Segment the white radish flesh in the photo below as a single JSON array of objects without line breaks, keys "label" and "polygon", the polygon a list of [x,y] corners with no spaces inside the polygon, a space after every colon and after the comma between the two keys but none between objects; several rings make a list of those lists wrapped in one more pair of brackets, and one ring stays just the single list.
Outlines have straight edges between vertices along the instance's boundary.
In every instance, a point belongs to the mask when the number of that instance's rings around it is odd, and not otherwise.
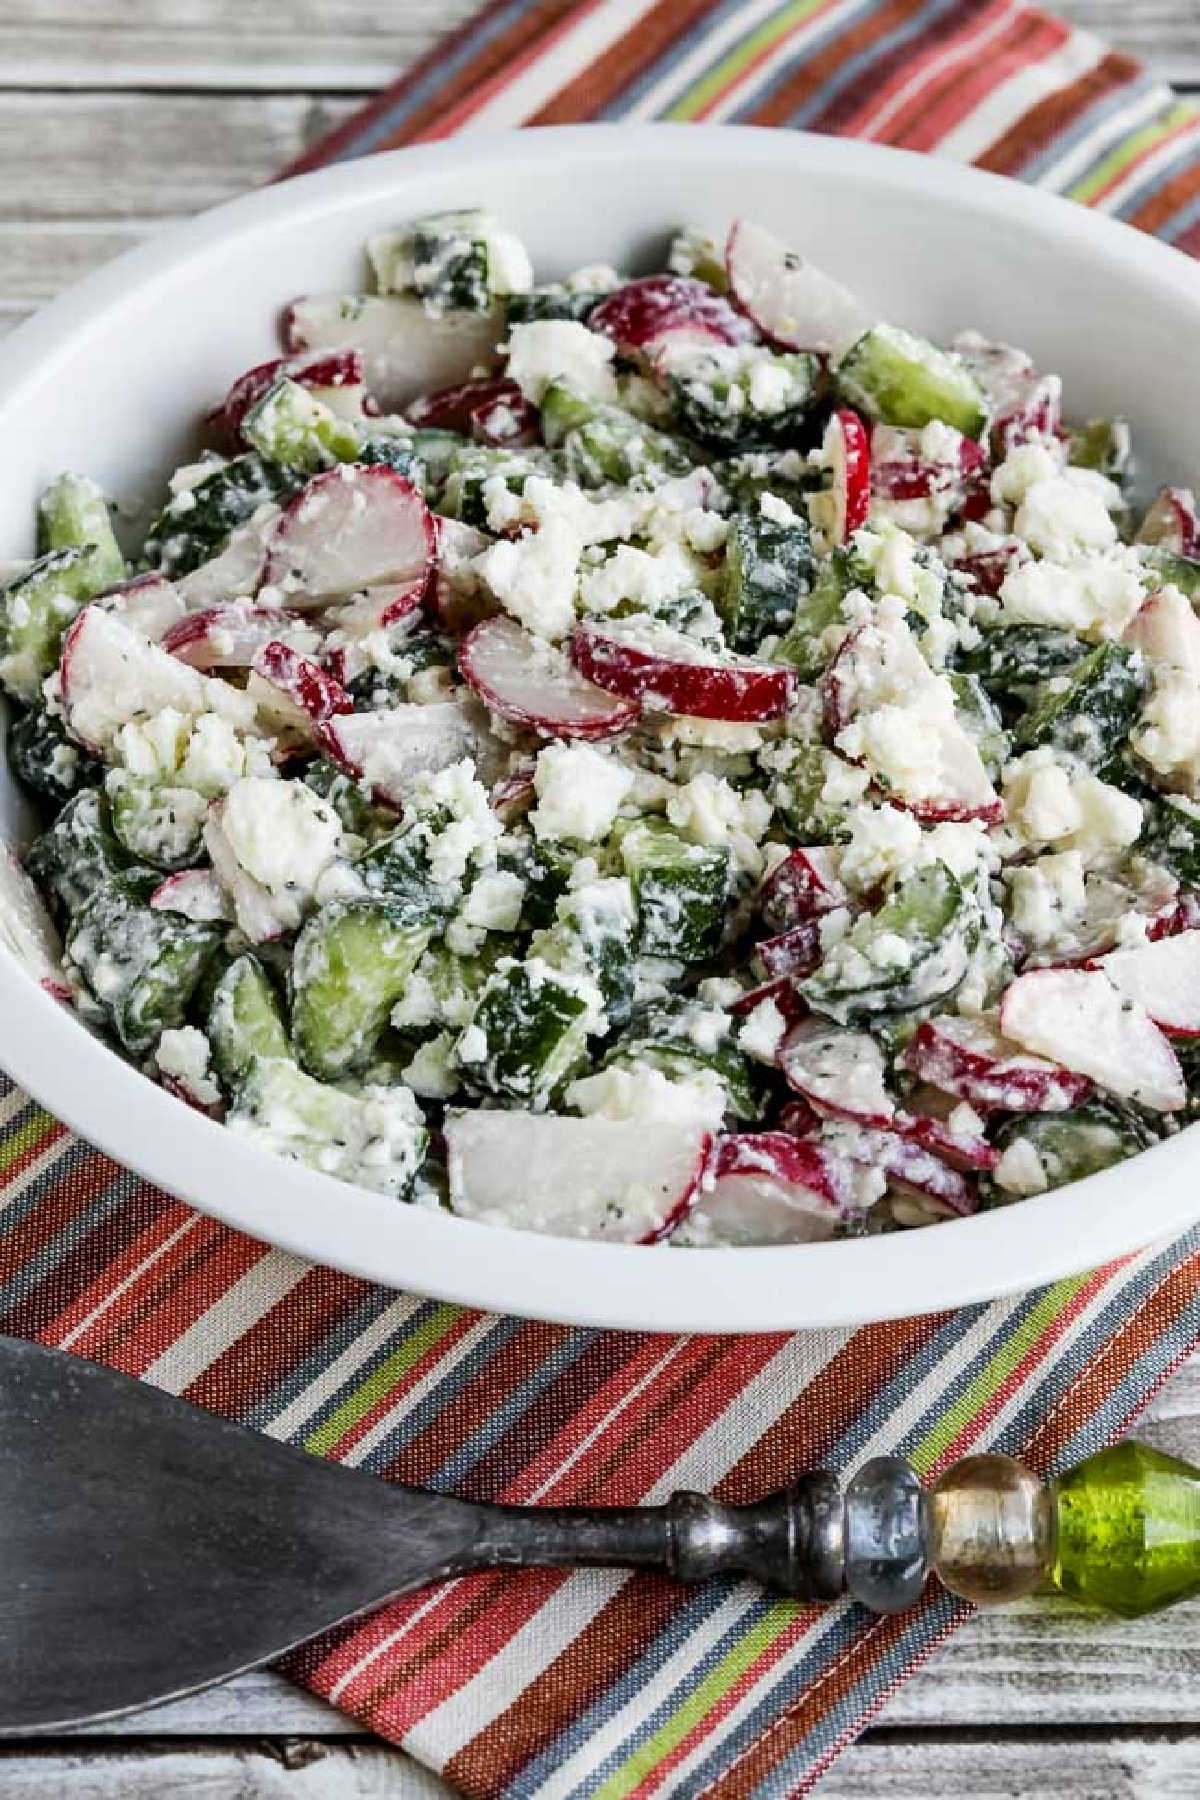
[{"label": "white radish flesh", "polygon": [[460,1216],[491,1225],[597,1241],[633,1244],[654,1242],[670,1232],[683,1216],[704,1177],[712,1136],[702,1129],[675,1124],[576,1118],[512,1111],[449,1112],[445,1130],[451,1208]]},{"label": "white radish flesh", "polygon": [[525,725],[545,736],[584,739],[604,739],[626,732],[636,724],[641,712],[637,701],[617,696],[583,677],[562,651],[530,635],[513,620],[499,616],[477,625],[460,648],[460,667],[465,680],[489,708],[514,723]]},{"label": "white radish flesh", "polygon": [[388,710],[340,715],[320,728],[320,741],[340,767],[369,783],[377,797],[394,806],[402,806],[417,774],[432,773],[470,756],[487,766],[488,734],[474,708],[456,700],[423,705],[407,704]]},{"label": "white radish flesh", "polygon": [[840,357],[877,319],[844,285],[800,257],[772,233],[747,220],[737,220],[730,232],[726,248],[726,267],[731,289],[739,305],[767,337],[790,349],[809,350]]},{"label": "white radish flesh", "polygon": [[1123,997],[1140,1005],[1162,1029],[1181,1036],[1200,1037],[1200,931],[1190,930],[1127,950],[1117,950],[1099,958],[1096,965]]},{"label": "white radish flesh", "polygon": [[857,1185],[853,1166],[813,1140],[778,1131],[727,1137],[718,1144],[712,1175],[692,1209],[676,1241],[690,1245],[760,1246],[820,1242],[829,1239],[856,1212],[852,1200]]},{"label": "white radish flesh", "polygon": [[1019,976],[1007,989],[1001,1005],[1001,1028],[1007,1037],[1036,1054],[1047,1056],[1091,1078],[1106,1091],[1166,1113],[1180,1109],[1186,1103],[1186,1089],[1179,1063],[1166,1037],[1139,1003],[1123,998],[1102,970],[1046,969]]},{"label": "white radish flesh", "polygon": [[871,1036],[812,1019],[802,1021],[789,1032],[778,1052],[778,1064],[789,1085],[824,1116],[870,1126],[885,1125],[892,1119],[896,1107],[886,1088],[884,1056]]},{"label": "white radish flesh", "polygon": [[433,565],[436,535],[426,503],[411,483],[385,465],[342,465],[313,478],[290,503],[275,525],[268,554],[266,580],[292,606],[321,606],[383,583],[406,588],[429,575]]},{"label": "white radish flesh", "polygon": [[985,1020],[949,1017],[923,1021],[903,1054],[904,1067],[939,1090],[965,1100],[980,1111],[1001,1110],[1017,1112],[1064,1111],[1083,1103],[1093,1090],[1090,1077],[1039,1057],[1027,1055]]},{"label": "white radish flesh", "polygon": [[88,747],[100,752],[111,745],[120,727],[173,706],[188,716],[215,710],[237,727],[253,730],[255,716],[253,702],[228,683],[202,675],[130,629],[118,617],[93,604],[77,615],[64,640],[60,666],[63,712],[72,733]]},{"label": "white radish flesh", "polygon": [[627,623],[583,623],[576,631],[571,645],[574,662],[588,679],[611,691],[674,714],[732,722],[761,722],[786,715],[797,693],[796,671],[783,666],[715,652],[685,634],[658,623],[640,620]]},{"label": "white radish flesh", "polygon": [[384,411],[398,410],[417,395],[466,380],[478,366],[494,367],[498,360],[498,347],[505,334],[504,312],[498,307],[481,313],[455,309],[439,315],[428,311],[419,299],[403,296],[330,295],[304,296],[285,309],[285,341],[290,352],[347,347],[360,352],[368,391]]}]

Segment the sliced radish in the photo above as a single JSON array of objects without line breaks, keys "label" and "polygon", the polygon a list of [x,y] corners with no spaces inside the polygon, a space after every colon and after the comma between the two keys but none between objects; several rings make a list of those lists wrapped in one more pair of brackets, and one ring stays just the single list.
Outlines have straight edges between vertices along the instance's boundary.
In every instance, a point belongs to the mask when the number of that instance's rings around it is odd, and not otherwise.
[{"label": "sliced radish", "polygon": [[273,359],[254,366],[234,381],[221,404],[210,416],[229,448],[238,444],[241,423],[245,416],[281,377],[286,377],[311,391],[324,403],[342,415],[354,418],[362,417],[365,394],[363,358],[353,348]]},{"label": "sliced radish", "polygon": [[1175,554],[1194,559],[1200,556],[1200,523],[1195,496],[1191,490],[1169,487],[1161,489],[1140,523],[1136,536],[1137,542],[1161,547]]},{"label": "sliced radish", "polygon": [[81,610],[64,638],[60,667],[63,712],[72,734],[98,754],[110,745],[121,726],[173,706],[187,715],[216,710],[237,727],[253,731],[255,719],[254,703],[228,683],[201,674],[130,629],[121,619],[94,604]]},{"label": "sliced radish", "polygon": [[1200,892],[1194,889],[1184,889],[1165,907],[1148,920],[1147,935],[1153,941],[1180,933],[1200,929]]},{"label": "sliced radish", "polygon": [[969,1172],[992,1170],[1000,1160],[1000,1153],[980,1134],[958,1132],[944,1119],[918,1113],[898,1112],[892,1122],[891,1129],[934,1155],[952,1167]]},{"label": "sliced radish", "polygon": [[360,352],[368,391],[385,412],[398,409],[421,392],[438,389],[468,379],[479,365],[494,368],[505,329],[504,313],[497,307],[483,313],[454,308],[438,315],[428,311],[419,299],[406,296],[335,295],[304,296],[284,310],[285,345],[291,353],[321,349],[350,348]]},{"label": "sliced radish", "polygon": [[197,1089],[184,1077],[159,1071],[158,1080],[163,1090],[193,1109],[212,1119],[221,1119],[224,1109],[221,1101],[213,1101]]},{"label": "sliced radish", "polygon": [[484,618],[496,615],[498,603],[484,581],[467,566],[495,540],[473,526],[435,514],[435,567],[425,600],[440,626],[453,635],[465,633]]},{"label": "sliced radish", "polygon": [[1021,562],[1027,560],[1028,553],[1020,539],[1010,538],[990,549],[969,552],[951,563],[950,567],[956,572],[969,578],[977,592],[993,596],[998,594],[1007,576]]},{"label": "sliced radish", "polygon": [[435,536],[431,515],[422,497],[409,481],[384,465],[343,465],[312,478],[283,512],[271,537],[265,580],[296,606],[321,606],[383,584],[407,588],[427,577],[434,564]]},{"label": "sliced radish", "polygon": [[903,1053],[903,1067],[935,1087],[968,1102],[979,1111],[1002,1110],[1016,1112],[1069,1110],[1088,1099],[1094,1085],[1089,1076],[1038,1056],[1025,1055],[1017,1044],[1006,1041],[995,1026],[982,1018],[935,1017],[921,1024]]},{"label": "sliced radish", "polygon": [[850,1131],[838,1131],[837,1147],[865,1167],[877,1170],[885,1177],[889,1190],[916,1195],[932,1203],[945,1216],[970,1216],[978,1207],[977,1190],[960,1171],[951,1167],[920,1144],[892,1130],[855,1128]]},{"label": "sliced radish", "polygon": [[870,436],[870,486],[872,495],[891,501],[907,501],[938,497],[958,506],[966,497],[968,489],[987,461],[982,446],[975,440],[944,426],[945,442],[940,455],[930,457],[923,444],[924,433],[919,430],[876,425]]},{"label": "sliced radish", "polygon": [[641,709],[636,700],[622,698],[584,678],[560,649],[534,637],[507,616],[497,616],[476,626],[460,647],[459,660],[463,678],[493,712],[546,736],[601,740],[630,730],[638,721]]},{"label": "sliced radish", "polygon": [[759,895],[759,906],[765,920],[774,930],[777,936],[849,904],[849,895],[838,873],[840,853],[830,846],[807,846],[794,849],[778,864],[764,882]]},{"label": "sliced radish", "polygon": [[819,924],[816,919],[806,919],[779,934],[757,943],[754,953],[769,977],[798,977],[811,973],[820,961],[823,954]]},{"label": "sliced radish", "polygon": [[320,641],[318,633],[278,608],[255,606],[248,602],[235,602],[186,615],[166,633],[162,641],[165,650],[190,666],[201,670],[249,667],[264,645],[283,634],[294,634],[296,647],[316,648]]},{"label": "sliced radish", "polygon": [[1001,461],[1015,448],[1030,441],[1060,435],[1062,426],[1062,385],[1059,377],[1052,375],[1030,381],[993,420],[989,436],[995,460]]},{"label": "sliced radish", "polygon": [[798,1096],[793,1096],[783,1103],[778,1112],[777,1123],[778,1129],[803,1138],[819,1136],[824,1127],[824,1122],[807,1101]]},{"label": "sliced radish", "polygon": [[871,1126],[887,1125],[895,1113],[895,1104],[886,1087],[883,1052],[867,1033],[850,1030],[811,1018],[794,1026],[778,1049],[778,1065],[789,1085],[823,1116]]},{"label": "sliced radish", "polygon": [[865,525],[870,510],[871,482],[870,442],[866,426],[858,414],[849,408],[839,408],[830,417],[823,440],[823,460],[831,472],[830,502],[832,515],[830,537],[835,545],[844,545],[856,530]]},{"label": "sliced radish", "polygon": [[425,705],[407,704],[388,710],[341,714],[319,728],[320,742],[341,768],[369,783],[378,799],[400,807],[417,774],[433,773],[467,757],[486,763],[488,749],[486,728],[472,707],[457,699]]},{"label": "sliced radish", "polygon": [[1066,1068],[1091,1077],[1101,1088],[1159,1111],[1176,1111],[1186,1103],[1186,1087],[1176,1055],[1166,1037],[1139,1002],[1123,997],[1104,970],[1044,969],[1018,976],[1004,992],[999,1020],[1004,1034],[1032,1053],[1051,1057]]},{"label": "sliced radish", "polygon": [[854,1204],[859,1188],[852,1166],[820,1143],[781,1130],[725,1137],[717,1146],[711,1179],[692,1208],[682,1235],[689,1244],[748,1246],[817,1242],[830,1238],[862,1209]]},{"label": "sliced radish", "polygon": [[191,869],[167,876],[151,894],[149,904],[152,909],[179,913],[195,922],[201,923],[232,921],[233,911],[226,893],[213,871],[208,869]]},{"label": "sliced radish", "polygon": [[629,1244],[653,1243],[668,1235],[686,1213],[704,1175],[713,1139],[706,1130],[677,1124],[578,1118],[514,1111],[451,1111],[446,1117],[445,1132],[451,1209],[460,1216],[493,1225],[560,1236]]},{"label": "sliced radish", "polygon": [[757,722],[785,716],[796,697],[797,681],[794,669],[728,653],[716,652],[683,633],[655,621],[640,618],[625,621],[585,622],[577,628],[572,641],[572,655],[578,668],[591,681],[612,692],[676,714],[735,722]]},{"label": "sliced radish", "polygon": [[211,809],[204,827],[204,841],[218,881],[232,907],[238,928],[251,943],[259,943],[278,939],[288,930],[294,929],[298,921],[298,907],[287,914],[282,911],[277,898],[242,867],[221,821],[221,802]]},{"label": "sliced radish", "polygon": [[527,767],[503,778],[493,787],[490,797],[491,807],[506,824],[522,817],[531,809],[537,799],[533,767]]},{"label": "sliced radish", "polygon": [[752,324],[723,297],[702,281],[680,275],[656,275],[635,280],[612,291],[594,307],[587,318],[588,329],[612,339],[624,355],[650,356],[668,343],[689,341],[731,344],[752,341],[758,336]]},{"label": "sliced radish", "polygon": [[[891,802],[926,822],[980,820],[992,825],[1001,822],[1005,811],[977,748],[955,715],[952,690],[926,663],[904,619],[879,619],[850,633],[821,681],[827,725],[840,751],[871,769]],[[904,753],[904,738],[909,731],[922,752],[917,758]],[[870,716],[878,712],[887,729],[876,733]]]},{"label": "sliced radish", "polygon": [[1140,1005],[1157,1025],[1176,1036],[1200,1037],[1200,930],[1186,930],[1177,935],[1165,935],[1154,941],[1134,948],[1114,951],[1101,957],[1096,965],[1123,997]]},{"label": "sliced radish", "polygon": [[60,999],[71,997],[62,964],[62,946],[55,926],[37,888],[10,849],[0,847],[0,942],[44,989]]},{"label": "sliced radish", "polygon": [[958,334],[952,345],[954,352],[968,367],[985,394],[992,417],[1013,409],[1038,381],[1037,369],[1025,351],[1000,342],[987,340],[974,330]]},{"label": "sliced radish", "polygon": [[1139,650],[1152,662],[1185,672],[1200,685],[1200,623],[1189,599],[1172,585],[1150,594],[1122,636],[1124,644]]},{"label": "sliced radish", "polygon": [[233,532],[224,548],[217,555],[177,581],[176,586],[188,611],[202,610],[255,595],[262,582],[267,560],[266,542],[280,514],[279,507],[262,508],[263,516]]},{"label": "sliced radish", "polygon": [[745,991],[728,1008],[733,1016],[747,1017],[766,1001],[772,1002],[786,1022],[790,1024],[806,1016],[808,1009],[793,976],[781,975],[772,978]]},{"label": "sliced radish", "polygon": [[768,338],[789,349],[816,351],[838,358],[876,322],[876,317],[841,283],[803,259],[776,236],[748,220],[737,220],[726,243],[725,259],[730,288],[739,306]]},{"label": "sliced radish", "polygon": [[279,640],[270,640],[255,654],[247,690],[272,728],[282,727],[306,741],[316,741],[317,727],[334,717],[353,712],[353,701],[341,684],[312,659]]},{"label": "sliced radish", "polygon": [[178,589],[158,572],[149,572],[108,590],[96,602],[119,618],[132,630],[154,642],[160,642],[185,612],[185,603]]},{"label": "sliced radish", "polygon": [[506,377],[461,383],[417,398],[405,409],[408,421],[419,428],[450,430],[489,444],[514,447],[536,443],[539,433],[539,413],[516,382]]},{"label": "sliced radish", "polygon": [[389,631],[406,621],[414,625],[427,591],[428,584],[426,575],[422,574],[407,584],[384,583],[365,588],[346,604],[328,609],[325,620],[332,628],[355,642],[377,631]]}]

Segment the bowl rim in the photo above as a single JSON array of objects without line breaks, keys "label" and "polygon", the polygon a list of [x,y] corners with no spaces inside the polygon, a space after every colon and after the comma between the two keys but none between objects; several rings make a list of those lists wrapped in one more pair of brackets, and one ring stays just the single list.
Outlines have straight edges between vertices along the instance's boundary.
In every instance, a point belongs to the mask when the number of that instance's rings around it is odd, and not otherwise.
[{"label": "bowl rim", "polygon": [[[5,950],[0,956],[0,1014],[7,1022],[0,1062],[21,1087],[94,1146],[164,1190],[254,1237],[368,1280],[471,1307],[566,1323],[633,1330],[739,1333],[854,1325],[932,1313],[998,1298],[1096,1267],[1167,1238],[1200,1218],[1200,1188],[1186,1131],[1138,1155],[1144,1177],[1133,1201],[1125,1163],[1048,1194],[925,1230],[810,1245],[700,1249],[622,1246],[508,1231],[393,1201],[273,1156],[177,1101],[92,1035]],[[518,171],[556,154],[584,160],[590,169],[678,154],[755,166],[863,176],[874,185],[950,200],[1081,245],[1098,259],[1119,261],[1200,311],[1200,271],[1182,252],[1071,201],[976,169],[889,147],[759,127],[657,123],[569,126],[465,136],[333,165],[236,199],[158,234],[66,292],[0,342],[0,415],[102,324],[123,301],[219,245],[284,217],[297,227],[340,206],[372,205],[397,187],[500,156]]]}]

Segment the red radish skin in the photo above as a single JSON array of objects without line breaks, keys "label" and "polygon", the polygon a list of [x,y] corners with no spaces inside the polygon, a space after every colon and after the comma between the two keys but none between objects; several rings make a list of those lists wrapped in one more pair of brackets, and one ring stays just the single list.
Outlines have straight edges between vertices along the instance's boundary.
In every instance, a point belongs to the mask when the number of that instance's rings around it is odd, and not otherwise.
[{"label": "red radish skin", "polygon": [[815,919],[808,919],[773,937],[762,940],[755,946],[755,955],[769,977],[799,977],[811,973],[822,959],[822,948],[819,924]]},{"label": "red radish skin", "polygon": [[698,279],[675,275],[656,275],[629,282],[604,297],[588,314],[587,328],[611,339],[624,354],[650,356],[669,341],[690,340],[731,344],[754,341],[758,335],[752,324],[724,298]]},{"label": "red radish skin", "polygon": [[989,1171],[995,1168],[1000,1159],[1000,1153],[979,1134],[963,1135],[952,1131],[946,1121],[931,1117],[901,1112],[892,1120],[892,1129],[902,1137],[918,1145],[954,1168],[967,1172]]},{"label": "red radish skin", "polygon": [[1195,497],[1189,489],[1167,487],[1161,489],[1142,520],[1137,533],[1137,542],[1159,546],[1175,554],[1194,559],[1200,556],[1200,525]]},{"label": "red radish skin", "polygon": [[731,722],[757,723],[787,715],[798,691],[794,669],[730,655],[719,658],[665,626],[623,633],[618,627],[589,623],[578,626],[572,640],[572,655],[577,667],[591,681],[611,692],[681,715]]},{"label": "red radish skin", "polygon": [[366,588],[346,604],[330,610],[328,617],[335,629],[354,639],[359,639],[377,630],[388,630],[413,617],[420,609],[427,593],[427,577],[423,574],[405,584],[385,583]]},{"label": "red radish skin", "polygon": [[172,1075],[160,1072],[159,1082],[163,1090],[196,1111],[211,1119],[218,1120],[223,1117],[224,1109],[220,1103],[203,1100],[190,1088],[186,1082]]},{"label": "red radish skin", "polygon": [[215,922],[232,920],[233,914],[224,890],[211,869],[185,870],[166,877],[154,890],[150,897],[149,906],[155,910],[176,912],[196,922]]},{"label": "red radish skin", "polygon": [[548,737],[588,740],[606,739],[628,732],[639,720],[642,709],[636,700],[621,697],[586,679],[560,650],[540,643],[514,621],[501,614],[476,625],[459,649],[459,663],[464,680],[493,712]]},{"label": "red radish skin", "polygon": [[759,907],[763,917],[777,937],[848,904],[849,896],[837,873],[835,853],[823,846],[794,848],[776,867],[766,879],[759,893]]},{"label": "red radish skin", "polygon": [[737,220],[732,227],[726,243],[725,262],[730,289],[738,305],[768,339],[784,348],[840,356],[875,320],[851,292],[815,266],[805,262],[783,242],[751,221]]},{"label": "red radish skin", "polygon": [[1056,376],[1047,376],[1030,382],[1017,400],[994,420],[989,434],[995,460],[1000,463],[1014,448],[1037,439],[1060,436],[1062,429],[1061,382]]},{"label": "red radish skin", "polygon": [[141,633],[153,642],[161,642],[185,612],[185,603],[177,588],[158,572],[147,572],[105,591],[95,602],[120,618],[134,630]]},{"label": "red radish skin", "polygon": [[711,1175],[692,1207],[684,1236],[691,1243],[748,1245],[811,1242],[829,1238],[854,1215],[853,1200],[857,1186],[852,1165],[831,1153],[824,1144],[783,1131],[765,1131],[721,1138],[713,1155]]},{"label": "red radish skin", "polygon": [[881,1129],[864,1129],[854,1132],[844,1145],[846,1154],[885,1175],[890,1190],[913,1194],[933,1202],[948,1216],[966,1217],[978,1209],[978,1191],[962,1172],[949,1166],[926,1148],[893,1130]]},{"label": "red radish skin", "polygon": [[210,421],[219,431],[228,448],[237,448],[243,419],[281,377],[286,377],[311,390],[363,390],[365,380],[363,360],[357,351],[347,348],[275,358],[254,366],[235,380],[221,404],[210,416]]},{"label": "red radish skin", "polygon": [[262,647],[289,626],[289,615],[280,608],[261,608],[235,603],[188,614],[169,630],[162,639],[162,647],[179,660],[201,670],[250,667]]},{"label": "red radish skin", "polygon": [[969,578],[978,593],[994,596],[998,594],[1005,579],[1021,562],[1027,560],[1027,553],[1020,541],[1014,538],[992,549],[970,553],[951,563],[950,567],[956,572]]},{"label": "red radish skin", "polygon": [[1144,1007],[1152,1020],[1164,1031],[1181,1038],[1200,1038],[1200,931],[1188,929],[1131,949],[1118,949],[1098,958],[1093,966],[1101,971],[1123,997]]},{"label": "red radish skin", "polygon": [[985,450],[977,441],[959,434],[954,461],[931,461],[921,453],[921,431],[876,426],[870,436],[870,485],[872,494],[885,500],[901,502],[957,493],[964,497],[969,486],[986,464]]},{"label": "red radish skin", "polygon": [[532,807],[536,799],[536,792],[533,769],[519,771],[506,777],[497,783],[491,792],[490,801],[492,808],[506,823],[524,816]]},{"label": "red radish skin", "polygon": [[728,1009],[733,1016],[745,1017],[754,1012],[760,1004],[770,1000],[789,1024],[806,1017],[808,1009],[795,984],[794,978],[785,975],[772,978],[747,990]]},{"label": "red radish skin", "polygon": [[491,445],[519,447],[537,442],[540,426],[539,413],[514,380],[502,377],[463,383],[418,397],[405,409],[408,421],[419,428],[450,430]]},{"label": "red radish skin", "polygon": [[937,1018],[921,1023],[902,1056],[903,1067],[935,1087],[963,1099],[982,1112],[1001,1110],[1016,1112],[1067,1111],[1085,1102],[1094,1090],[1091,1078],[1021,1050],[985,1023],[952,1018]]},{"label": "red radish skin", "polygon": [[428,579],[434,564],[436,537],[429,509],[413,484],[385,465],[343,465],[314,477],[283,511],[271,535],[265,579],[293,604],[320,605],[351,598],[361,590],[386,584],[405,589]]},{"label": "red radish skin", "polygon": [[831,535],[836,546],[846,544],[854,532],[866,525],[870,509],[871,489],[870,443],[866,425],[856,412],[848,408],[839,408],[831,415],[823,443],[824,458],[832,471],[833,526]]},{"label": "red radish skin", "polygon": [[255,655],[252,665],[254,673],[313,725],[319,725],[334,717],[353,711],[353,701],[343,687],[315,661],[277,640],[271,640]]},{"label": "red radish skin", "polygon": [[824,1121],[809,1104],[799,1096],[793,1096],[783,1103],[778,1113],[777,1128],[801,1138],[818,1136],[823,1128]]}]

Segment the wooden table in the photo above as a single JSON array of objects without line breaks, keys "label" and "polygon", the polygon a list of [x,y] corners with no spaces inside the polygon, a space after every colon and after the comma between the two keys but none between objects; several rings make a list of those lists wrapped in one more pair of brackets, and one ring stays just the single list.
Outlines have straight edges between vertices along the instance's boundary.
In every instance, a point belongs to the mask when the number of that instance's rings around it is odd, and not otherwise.
[{"label": "wooden table", "polygon": [[[57,290],[162,226],[264,181],[476,6],[472,0],[152,0],[0,0],[0,329],[7,329]],[[1023,1604],[974,1621],[896,1696],[877,1727],[841,1760],[819,1789],[824,1800],[933,1800],[970,1791],[973,1800],[1061,1795],[1067,1800],[1184,1800],[1200,1792],[1200,1602],[1135,1625],[1106,1623],[1053,1603]],[[6,1800],[154,1800],[177,1791],[222,1800],[367,1800],[376,1796],[446,1796],[442,1783],[278,1678],[262,1673],[186,1702],[61,1742],[0,1749],[0,1792]],[[1062,0],[1058,10],[1140,54],[1180,87],[1200,88],[1200,0]],[[1154,1408],[1142,1434],[1160,1446],[1200,1462],[1200,1359],[1175,1378]]]}]

